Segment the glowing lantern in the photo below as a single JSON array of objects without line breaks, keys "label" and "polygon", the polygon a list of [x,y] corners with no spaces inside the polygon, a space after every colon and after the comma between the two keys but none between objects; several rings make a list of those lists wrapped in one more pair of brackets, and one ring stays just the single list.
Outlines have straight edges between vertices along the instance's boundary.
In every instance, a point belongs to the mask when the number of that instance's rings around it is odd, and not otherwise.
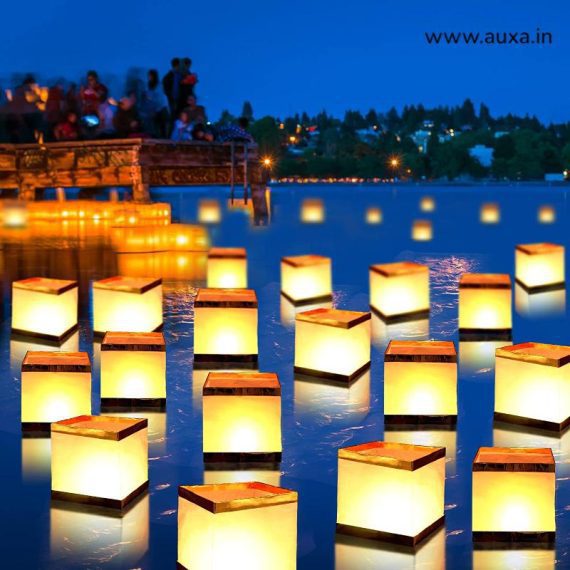
[{"label": "glowing lantern", "polygon": [[21,396],[21,410],[22,430],[30,432],[44,432],[49,433],[51,423],[74,415],[91,413],[91,367],[87,353],[43,352],[28,352],[22,363]]},{"label": "glowing lantern", "polygon": [[317,309],[297,314],[296,318],[295,351],[295,372],[299,374],[319,377],[351,383],[370,367],[370,313],[330,309]]},{"label": "glowing lantern", "polygon": [[546,243],[536,243],[538,244],[518,245],[516,249],[516,282],[531,293],[563,288],[565,284],[565,246]]},{"label": "glowing lantern", "polygon": [[570,346],[563,346],[529,342],[496,349],[495,397],[495,419],[561,432],[570,425]]},{"label": "glowing lantern", "polygon": [[500,210],[498,204],[492,203],[487,203],[482,205],[480,213],[480,222],[487,224],[495,224],[499,223],[500,219]]},{"label": "glowing lantern", "polygon": [[366,223],[371,224],[381,224],[383,219],[382,212],[381,208],[375,207],[371,207],[366,210]]},{"label": "glowing lantern", "polygon": [[148,489],[148,457],[147,420],[116,417],[83,415],[51,424],[52,452],[52,499],[77,502],[122,509]]},{"label": "glowing lantern", "polygon": [[544,205],[539,208],[538,213],[538,222],[545,224],[550,224],[556,222],[556,211],[553,206]]},{"label": "glowing lantern", "polygon": [[194,486],[180,486],[178,505],[178,566],[181,570],[198,569],[220,570],[229,568],[290,570],[296,567],[297,526],[297,492],[256,482]]},{"label": "glowing lantern", "polygon": [[412,229],[412,239],[415,241],[428,241],[432,240],[433,236],[433,232],[432,223],[427,220],[417,220],[413,222]]},{"label": "glowing lantern", "polygon": [[29,216],[26,202],[22,201],[8,201],[2,200],[2,218],[3,226],[7,228],[22,228],[27,225]]},{"label": "glowing lantern", "polygon": [[551,448],[505,448],[481,447],[478,451],[473,463],[473,475],[472,524],[474,541],[513,542],[550,542],[554,540],[555,532],[555,463]]},{"label": "glowing lantern", "polygon": [[302,201],[301,212],[301,221],[304,223],[322,223],[325,218],[325,214],[323,201],[319,199],[306,199]]},{"label": "glowing lantern", "polygon": [[429,447],[378,441],[339,449],[338,454],[338,479],[337,532],[413,546],[417,545],[444,523],[445,448]]},{"label": "glowing lantern", "polygon": [[198,219],[199,223],[208,224],[218,224],[221,220],[221,210],[219,202],[216,200],[200,200],[198,207]]},{"label": "glowing lantern", "polygon": [[209,374],[203,388],[203,449],[205,462],[240,462],[244,461],[277,462],[281,461],[282,444],[281,439],[281,387],[276,374],[268,373],[238,373],[221,372]]},{"label": "glowing lantern", "polygon": [[163,324],[162,299],[162,279],[133,278],[117,276],[94,282],[93,287],[93,322],[94,334],[101,336],[110,331],[124,331],[127,327],[130,332],[152,332],[161,328]]},{"label": "glowing lantern", "polygon": [[301,255],[303,256],[283,257],[281,261],[281,294],[293,304],[309,304],[323,302],[332,300],[332,278],[331,259],[318,255]]},{"label": "glowing lantern", "polygon": [[530,317],[542,317],[564,315],[566,308],[566,289],[562,288],[540,292],[530,293],[517,282],[515,285],[515,307],[518,314]]},{"label": "glowing lantern", "polygon": [[163,334],[154,332],[148,333],[135,333],[109,332],[105,336],[101,346],[101,397],[103,405],[111,405],[126,406],[130,405],[157,406],[164,406],[166,401],[166,348]]},{"label": "glowing lantern", "polygon": [[470,337],[490,340],[502,338],[510,339],[512,326],[512,310],[511,306],[512,298],[511,281],[509,276],[505,274],[484,274],[466,273],[461,276],[459,284],[459,331],[461,338]]},{"label": "glowing lantern", "polygon": [[402,341],[392,340],[389,344],[384,357],[384,411],[386,424],[427,424],[432,423],[455,424],[457,419],[457,357],[454,342],[442,341]]},{"label": "glowing lantern", "polygon": [[372,311],[376,312],[382,319],[388,322],[394,322],[400,320],[417,320],[428,316],[430,308],[429,279],[429,270],[428,266],[410,262],[399,262],[387,264],[375,265],[370,266],[370,304]]},{"label": "glowing lantern", "polygon": [[247,265],[246,250],[243,248],[213,248],[208,252],[207,271],[207,284],[208,288],[247,288]]},{"label": "glowing lantern", "polygon": [[199,289],[194,305],[195,313],[194,336],[194,363],[202,367],[209,368],[226,364],[239,364],[251,366],[256,365],[258,358],[258,340],[257,336],[258,316],[258,304],[255,291],[247,289]]},{"label": "glowing lantern", "polygon": [[37,277],[13,282],[12,287],[12,332],[19,335],[39,337],[53,342],[62,342],[67,338],[77,329],[78,317],[78,285],[76,281],[41,278]]},{"label": "glowing lantern", "polygon": [[433,212],[435,209],[435,202],[433,197],[429,196],[423,196],[420,202],[420,207],[421,211],[426,212]]}]

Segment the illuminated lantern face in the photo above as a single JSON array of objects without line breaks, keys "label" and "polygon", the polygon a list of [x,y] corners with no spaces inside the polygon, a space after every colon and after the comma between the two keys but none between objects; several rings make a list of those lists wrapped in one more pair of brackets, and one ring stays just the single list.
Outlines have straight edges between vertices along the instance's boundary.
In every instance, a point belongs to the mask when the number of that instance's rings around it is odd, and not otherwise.
[{"label": "illuminated lantern face", "polygon": [[478,452],[473,463],[473,517],[472,524],[474,541],[513,542],[531,541],[548,543],[554,540],[556,524],[555,519],[555,463],[551,448],[503,448],[481,447]]},{"label": "illuminated lantern face", "polygon": [[503,339],[509,340],[511,336],[512,322],[512,294],[510,277],[505,274],[486,274],[464,273],[461,278],[459,284],[459,332],[462,339],[468,338],[484,340]]},{"label": "illuminated lantern face", "polygon": [[281,292],[284,297],[294,304],[308,304],[328,301],[332,300],[332,271],[330,258],[317,255],[302,255],[304,256],[284,257],[281,261]]},{"label": "illuminated lantern face", "polygon": [[91,414],[91,367],[87,353],[45,352],[28,352],[22,363],[21,414],[23,432],[44,432],[49,434],[51,423],[80,414]]},{"label": "illuminated lantern face", "polygon": [[409,262],[399,262],[387,264],[375,265],[370,266],[370,303],[371,309],[387,322],[392,322],[400,320],[417,320],[428,316],[430,307],[429,278],[429,270],[427,266]]},{"label": "illuminated lantern face", "polygon": [[247,288],[247,265],[246,250],[243,248],[212,248],[208,254],[207,277],[207,284],[208,288]]},{"label": "illuminated lantern face", "polygon": [[495,419],[561,432],[570,425],[570,347],[530,342],[496,349],[495,397]]},{"label": "illuminated lantern face", "polygon": [[433,238],[433,231],[432,222],[425,220],[417,220],[413,222],[412,229],[412,239],[415,241],[431,241]]},{"label": "illuminated lantern face", "polygon": [[550,224],[556,222],[556,211],[554,207],[546,205],[544,205],[539,208],[538,213],[538,222],[545,224]]},{"label": "illuminated lantern face", "polygon": [[482,205],[480,213],[480,222],[487,224],[496,224],[500,222],[500,210],[498,204],[492,203],[487,203]]},{"label": "illuminated lantern face", "polygon": [[435,209],[435,202],[432,196],[425,196],[421,199],[420,203],[420,207],[421,211],[426,212],[433,212]]},{"label": "illuminated lantern face", "polygon": [[382,209],[375,207],[371,207],[367,209],[365,219],[366,219],[366,223],[371,224],[381,224],[383,220]]},{"label": "illuminated lantern face", "polygon": [[163,324],[162,299],[162,279],[131,278],[119,276],[93,282],[93,326],[95,335],[102,336],[107,332],[121,332],[127,328],[131,332],[152,332],[161,328]]},{"label": "illuminated lantern face", "polygon": [[85,415],[65,420],[52,424],[51,430],[52,448],[52,499],[80,502],[121,509],[148,489],[148,453],[147,420],[118,417]]},{"label": "illuminated lantern face", "polygon": [[216,200],[200,200],[198,207],[198,219],[199,223],[206,224],[215,224],[220,223],[221,219],[221,210],[219,202]]},{"label": "illuminated lantern face", "polygon": [[203,449],[205,462],[241,462],[246,461],[269,462],[280,462],[282,446],[281,437],[281,387],[276,374],[268,373],[238,373],[220,372],[209,374],[203,388]]},{"label": "illuminated lantern face", "polygon": [[445,341],[398,341],[392,340],[386,349],[384,361],[384,410],[386,424],[422,424],[437,423],[454,425],[457,419],[457,358],[454,343]]},{"label": "illuminated lantern face", "polygon": [[253,290],[243,289],[199,289],[194,305],[194,363],[204,368],[218,367],[223,364],[227,367],[238,364],[249,366],[256,366],[258,358],[258,341],[257,337],[258,317],[258,306],[256,294]]},{"label": "illuminated lantern face", "polygon": [[539,244],[518,245],[515,252],[516,264],[516,282],[530,292],[539,292],[563,288],[565,284],[565,251],[564,246],[546,243],[537,243]]},{"label": "illuminated lantern face", "polygon": [[301,210],[301,223],[320,223],[324,222],[325,216],[325,211],[323,201],[319,199],[306,199],[302,201]]},{"label": "illuminated lantern face", "polygon": [[351,383],[370,367],[370,313],[357,312],[332,309],[318,309],[301,313],[296,316],[295,345],[295,373],[303,375],[315,376],[342,382]]},{"label": "illuminated lantern face", "polygon": [[134,333],[110,332],[105,335],[101,348],[101,397],[103,405],[129,406],[127,405],[164,406],[166,401],[166,351],[164,338],[162,333]]},{"label": "illuminated lantern face", "polygon": [[78,286],[76,281],[40,278],[32,278],[21,281],[17,281],[12,284],[12,333],[17,335],[32,336],[55,342],[62,342],[71,335],[77,329],[78,317]]},{"label": "illuminated lantern face", "polygon": [[194,569],[225,570],[232,567],[256,570],[293,570],[296,566],[297,526],[297,492],[256,482],[179,487],[178,514],[178,567],[185,570]]},{"label": "illuminated lantern face", "polygon": [[338,455],[338,481],[337,532],[369,538],[396,542],[410,546],[416,546],[444,523],[445,448],[429,447],[378,441],[340,449]]}]

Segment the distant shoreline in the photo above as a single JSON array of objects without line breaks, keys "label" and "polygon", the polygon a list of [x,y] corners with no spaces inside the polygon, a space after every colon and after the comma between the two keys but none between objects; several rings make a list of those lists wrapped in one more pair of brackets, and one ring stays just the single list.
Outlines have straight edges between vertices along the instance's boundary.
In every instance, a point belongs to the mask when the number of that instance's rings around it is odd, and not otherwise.
[{"label": "distant shoreline", "polygon": [[360,185],[383,186],[427,187],[439,186],[448,187],[508,187],[525,186],[570,188],[570,181],[538,181],[534,180],[524,181],[390,181],[360,180],[327,180],[329,179],[315,180],[313,179],[307,180],[298,179],[300,180],[271,180],[270,186],[278,186],[295,185],[300,186],[331,185],[338,185],[355,186]]}]

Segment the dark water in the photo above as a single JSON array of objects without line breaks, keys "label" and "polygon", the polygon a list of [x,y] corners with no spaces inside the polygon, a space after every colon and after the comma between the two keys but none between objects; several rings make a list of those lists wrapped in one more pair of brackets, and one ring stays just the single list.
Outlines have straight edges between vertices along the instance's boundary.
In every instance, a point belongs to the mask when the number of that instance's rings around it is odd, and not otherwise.
[{"label": "dark water", "polygon": [[[362,544],[347,544],[335,537],[337,448],[384,438],[382,353],[389,337],[457,340],[457,281],[464,271],[514,273],[514,245],[542,241],[568,244],[566,192],[560,188],[534,187],[428,188],[345,186],[303,186],[272,189],[272,218],[268,226],[254,227],[247,212],[226,210],[227,190],[213,190],[223,204],[223,223],[209,228],[213,245],[247,247],[250,285],[258,293],[260,312],[259,344],[260,370],[278,372],[283,388],[283,460],[279,471],[254,475],[299,492],[298,568],[350,570],[421,568],[427,570],[444,568],[527,569],[569,568],[570,498],[570,435],[556,438],[493,429],[493,343],[460,343],[459,414],[457,432],[387,432],[386,439],[447,446],[446,527],[414,556]],[[2,568],[173,568],[176,560],[176,525],[177,485],[211,481],[220,474],[205,473],[202,460],[200,375],[192,378],[193,295],[204,276],[204,258],[199,256],[183,263],[189,271],[168,272],[165,285],[165,333],[168,345],[168,401],[166,413],[149,415],[150,494],[121,520],[87,512],[64,511],[50,506],[49,441],[21,439],[19,362],[28,347],[9,341],[10,281],[37,275],[79,279],[81,294],[79,348],[94,358],[93,413],[99,413],[98,350],[90,331],[89,281],[120,272],[141,271],[138,259],[116,256],[107,240],[75,236],[19,238],[3,232],[3,309],[0,336],[0,499]],[[371,372],[348,389],[302,382],[293,377],[294,331],[287,321],[287,307],[280,306],[279,263],[281,256],[315,252],[332,257],[335,305],[343,309],[368,310],[368,265],[407,259],[431,265],[431,320],[386,328],[375,320]],[[478,446],[492,445],[553,446],[557,461],[557,550],[474,554],[471,544],[471,463]],[[512,340],[570,344],[564,294],[528,299],[518,291]],[[211,196],[212,190],[155,191],[155,199],[171,201],[175,221],[194,223],[199,197]],[[300,224],[299,211],[303,197],[323,197],[327,218],[323,224]],[[432,219],[434,231],[432,242],[411,241],[411,222],[416,219]],[[479,223],[479,206],[489,200],[501,204],[501,222],[493,226]],[[546,225],[537,223],[537,208],[544,203],[556,207],[557,222]],[[365,225],[363,216],[368,206],[381,206],[385,221],[380,225]],[[436,212],[420,213],[419,198],[426,194],[436,197]],[[230,477],[251,478],[249,474],[229,473]]]}]

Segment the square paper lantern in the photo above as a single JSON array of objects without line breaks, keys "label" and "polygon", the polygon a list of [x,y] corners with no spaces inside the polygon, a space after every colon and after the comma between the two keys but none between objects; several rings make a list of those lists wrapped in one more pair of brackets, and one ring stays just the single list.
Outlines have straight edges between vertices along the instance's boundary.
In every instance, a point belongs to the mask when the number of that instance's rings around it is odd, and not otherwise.
[{"label": "square paper lantern", "polygon": [[302,201],[301,210],[301,222],[306,223],[322,223],[325,218],[325,213],[323,201],[319,199],[306,199]]},{"label": "square paper lantern", "polygon": [[565,284],[565,246],[546,243],[538,243],[536,244],[520,245],[516,246],[516,282],[531,293],[564,288]]},{"label": "square paper lantern", "polygon": [[91,414],[91,367],[88,355],[84,352],[73,353],[61,352],[28,352],[22,363],[21,388],[21,412],[22,430],[30,432],[44,432],[49,434],[51,423],[80,414]]},{"label": "square paper lantern", "polygon": [[466,273],[461,276],[459,284],[459,329],[460,337],[465,338],[469,337],[488,340],[501,338],[510,339],[512,326],[512,293],[510,276],[503,274],[484,274]]},{"label": "square paper lantern", "polygon": [[83,415],[52,424],[51,430],[52,448],[52,499],[70,501],[121,509],[148,489],[148,451],[147,420],[118,417]]},{"label": "square paper lantern", "polygon": [[247,373],[211,372],[208,376],[203,388],[203,449],[205,462],[229,462],[239,463],[244,461],[275,462],[281,461],[282,444],[281,433],[281,388],[277,375],[272,373]]},{"label": "square paper lantern", "polygon": [[243,248],[211,248],[208,254],[207,269],[207,284],[208,288],[247,288],[247,265],[246,250]]},{"label": "square paper lantern", "polygon": [[538,213],[538,220],[540,223],[547,224],[554,223],[556,220],[556,211],[554,207],[548,205],[544,205],[539,208]]},{"label": "square paper lantern", "polygon": [[62,342],[74,333],[78,325],[78,285],[76,281],[42,278],[37,277],[13,282],[12,287],[12,334],[37,337],[54,342]]},{"label": "square paper lantern", "polygon": [[428,241],[432,240],[433,236],[433,230],[431,221],[425,220],[417,220],[413,222],[412,229],[412,239],[415,241]]},{"label": "square paper lantern", "polygon": [[110,331],[123,331],[127,329],[131,332],[152,332],[160,329],[163,325],[162,294],[162,279],[133,278],[117,276],[93,282],[93,327],[95,335],[101,336]]},{"label": "square paper lantern", "polygon": [[258,355],[258,338],[257,334],[258,320],[258,304],[255,291],[247,289],[199,289],[194,304],[194,364],[204,368],[236,366],[241,364],[251,367],[257,365]]},{"label": "square paper lantern", "polygon": [[529,342],[496,349],[495,395],[495,419],[560,432],[566,429],[570,424],[570,346],[563,346]]},{"label": "square paper lantern", "polygon": [[199,223],[206,224],[218,224],[221,220],[221,210],[219,202],[216,200],[200,200],[198,207],[198,219]]},{"label": "square paper lantern", "polygon": [[480,222],[487,224],[495,224],[499,223],[500,219],[500,212],[499,205],[495,203],[486,203],[482,205],[480,212]]},{"label": "square paper lantern", "polygon": [[398,262],[388,264],[374,265],[370,266],[370,304],[372,311],[376,312],[382,319],[388,322],[394,322],[400,320],[415,320],[428,317],[430,308],[429,277],[429,270],[428,266],[410,262]]},{"label": "square paper lantern", "polygon": [[481,447],[478,451],[473,463],[472,492],[472,517],[473,539],[478,542],[553,542],[555,535],[555,463],[551,448],[513,448]]},{"label": "square paper lantern", "polygon": [[389,541],[409,546],[416,546],[444,523],[445,448],[376,441],[360,445],[338,449],[338,476],[337,531],[344,534],[350,534],[366,538]]},{"label": "square paper lantern", "polygon": [[386,424],[424,424],[437,423],[454,425],[457,419],[457,357],[454,342],[444,341],[409,341],[391,340],[385,352],[384,361],[384,410]]},{"label": "square paper lantern", "polygon": [[296,305],[324,302],[332,300],[332,279],[331,258],[318,255],[300,255],[302,256],[283,257],[281,261],[281,294],[292,303]]},{"label": "square paper lantern", "polygon": [[223,570],[230,568],[239,568],[257,570],[294,570],[296,566],[297,526],[297,492],[257,482],[192,486],[180,486],[178,504],[178,568],[182,570],[196,569]]},{"label": "square paper lantern", "polygon": [[366,210],[366,223],[371,224],[381,224],[383,220],[382,210],[377,207],[371,207]]},{"label": "square paper lantern", "polygon": [[163,334],[159,332],[141,333],[110,332],[105,335],[101,347],[101,394],[102,404],[106,406],[121,406],[138,405],[163,407],[166,401],[166,348]]},{"label": "square paper lantern", "polygon": [[420,202],[420,207],[421,211],[426,212],[433,212],[435,209],[435,201],[433,197],[429,196],[423,196]]},{"label": "square paper lantern", "polygon": [[370,367],[370,344],[371,340],[370,313],[331,309],[316,309],[297,314],[295,336],[295,362],[294,371],[298,374],[313,376],[349,383],[353,381]]}]

